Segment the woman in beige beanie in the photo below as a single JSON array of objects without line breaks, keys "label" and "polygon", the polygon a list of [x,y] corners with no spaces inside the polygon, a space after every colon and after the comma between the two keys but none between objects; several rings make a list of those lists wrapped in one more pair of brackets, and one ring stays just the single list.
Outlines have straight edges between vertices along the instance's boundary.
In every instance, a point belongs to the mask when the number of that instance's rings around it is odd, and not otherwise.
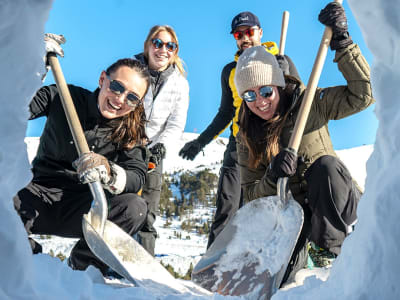
[{"label": "woman in beige beanie", "polygon": [[[304,85],[296,79],[289,76],[284,76],[274,56],[268,53],[261,47],[253,47],[245,50],[238,60],[235,81],[239,94],[243,100],[239,121],[240,131],[237,137],[239,161],[241,168],[241,180],[245,201],[250,201],[258,198],[277,194],[276,188],[277,178],[289,177],[289,187],[295,200],[303,207],[305,219],[303,228],[284,278],[283,283],[293,278],[296,271],[304,267],[307,259],[307,245],[309,241],[326,257],[335,258],[340,252],[342,244],[357,219],[356,210],[361,193],[346,167],[337,157],[333,148],[328,129],[328,120],[338,120],[361,111],[374,102],[371,92],[369,67],[358,46],[351,41],[343,22],[346,18],[342,6],[330,3],[321,13],[319,18],[322,23],[332,27],[333,33],[332,50],[336,50],[335,61],[347,82],[347,86],[340,86],[317,89],[307,122],[298,153],[287,147],[305,90]],[[323,265],[330,261],[325,259],[319,262]],[[340,22],[340,28],[334,25]]]}]

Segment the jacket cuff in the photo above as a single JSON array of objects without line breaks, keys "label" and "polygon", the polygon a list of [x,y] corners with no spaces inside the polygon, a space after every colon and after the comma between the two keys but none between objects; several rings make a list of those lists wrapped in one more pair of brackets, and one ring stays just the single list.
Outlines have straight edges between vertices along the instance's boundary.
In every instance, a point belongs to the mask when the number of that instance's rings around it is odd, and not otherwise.
[{"label": "jacket cuff", "polygon": [[103,185],[103,188],[107,189],[110,193],[114,194],[118,194],[122,193],[125,189],[126,188],[127,176],[126,171],[121,167],[114,163],[110,162],[111,172],[111,179],[108,183]]}]

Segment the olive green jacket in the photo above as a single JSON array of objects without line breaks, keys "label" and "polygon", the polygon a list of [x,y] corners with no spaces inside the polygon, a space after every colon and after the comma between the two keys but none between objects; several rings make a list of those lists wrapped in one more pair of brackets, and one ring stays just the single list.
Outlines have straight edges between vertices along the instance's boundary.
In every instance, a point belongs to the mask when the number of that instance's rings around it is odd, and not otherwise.
[{"label": "olive green jacket", "polygon": [[[303,202],[307,188],[304,178],[304,173],[313,162],[323,155],[330,155],[335,156],[328,128],[328,120],[338,120],[362,111],[375,102],[372,97],[369,66],[355,43],[340,51],[337,51],[334,59],[347,82],[347,86],[339,86],[317,89],[306,125],[303,137],[297,154],[304,158],[304,164],[299,164],[295,175],[289,179],[289,187],[295,199],[301,203]],[[248,149],[240,140],[239,133],[237,146],[241,176],[241,182],[244,192],[245,202],[265,196],[276,195],[276,185],[265,175],[269,163],[265,156],[256,170],[247,166]],[[298,89],[298,93],[293,95],[293,107],[287,119],[280,138],[281,149],[287,147],[297,116],[301,101],[304,97],[305,87],[301,84]]]}]

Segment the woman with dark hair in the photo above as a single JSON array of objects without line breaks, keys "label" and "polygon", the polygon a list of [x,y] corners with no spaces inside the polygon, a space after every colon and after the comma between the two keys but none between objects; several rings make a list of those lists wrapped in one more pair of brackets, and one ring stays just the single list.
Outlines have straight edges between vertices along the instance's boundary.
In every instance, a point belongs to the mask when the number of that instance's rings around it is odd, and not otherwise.
[{"label": "woman with dark hair", "polygon": [[144,99],[144,105],[148,123],[146,125],[146,133],[150,141],[149,148],[152,154],[150,160],[157,166],[148,173],[142,195],[148,204],[149,213],[146,222],[144,226],[138,235],[139,241],[146,250],[154,256],[155,241],[157,233],[153,225],[158,214],[161,191],[163,166],[162,168],[162,162],[165,157],[166,152],[171,150],[180,139],[186,123],[187,111],[189,103],[189,86],[185,76],[185,72],[182,61],[179,56],[179,45],[177,36],[173,28],[167,25],[156,25],[150,29],[149,33],[144,43],[144,52],[134,56],[149,68],[151,79],[150,87]]},{"label": "woman with dark hair", "polygon": [[[105,191],[108,204],[108,218],[129,234],[134,234],[143,226],[147,212],[146,202],[136,194],[144,185],[148,162],[148,153],[145,146],[148,142],[145,132],[145,116],[143,104],[143,98],[149,86],[149,76],[147,68],[136,60],[128,58],[119,60],[101,73],[98,88],[93,92],[74,85],[68,86],[88,144],[91,152],[78,156],[61,102],[59,92],[56,85],[45,86],[39,89],[29,105],[31,120],[45,115],[47,119],[41,138],[37,154],[32,163],[33,180],[14,197],[14,205],[23,222],[28,234],[48,234],[66,237],[80,238],[72,250],[68,263],[74,269],[84,270],[90,265],[95,265],[104,275],[109,268],[92,253],[83,237],[82,226],[82,216],[89,211],[93,198],[87,182],[100,181]],[[42,251],[41,245],[29,237],[33,253],[38,253]]]},{"label": "woman with dark hair", "polygon": [[239,163],[241,167],[241,181],[246,201],[277,194],[276,186],[278,178],[289,177],[289,188],[294,198],[303,207],[305,218],[304,225],[283,282],[294,275],[297,270],[304,267],[307,257],[307,244],[310,239],[318,249],[324,249],[326,256],[333,258],[339,255],[343,241],[350,232],[357,218],[356,211],[361,194],[356,184],[345,165],[337,157],[333,148],[328,129],[328,120],[338,120],[359,112],[366,108],[374,102],[372,98],[369,67],[359,48],[348,36],[345,13],[342,6],[336,3],[331,3],[320,13],[319,20],[333,29],[333,38],[330,45],[332,50],[336,50],[335,61],[347,82],[347,86],[339,86],[317,89],[298,152],[287,148],[296,120],[305,89],[301,82],[289,76],[284,76],[275,58],[260,47],[249,48],[240,56],[235,77],[235,83],[243,100],[240,118],[238,143]]}]

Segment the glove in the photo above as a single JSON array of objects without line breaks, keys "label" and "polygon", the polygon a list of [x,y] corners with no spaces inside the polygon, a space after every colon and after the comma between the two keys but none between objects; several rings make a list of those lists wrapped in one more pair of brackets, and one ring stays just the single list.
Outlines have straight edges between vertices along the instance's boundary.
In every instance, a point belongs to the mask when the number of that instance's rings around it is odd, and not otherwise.
[{"label": "glove", "polygon": [[190,160],[194,160],[194,159],[201,150],[203,149],[204,145],[197,140],[199,139],[195,139],[185,144],[179,152],[179,156],[180,156],[185,159]]},{"label": "glove", "polygon": [[64,57],[64,52],[62,48],[61,49],[61,45],[65,43],[66,41],[65,37],[63,35],[59,35],[50,33],[46,33],[44,38],[46,54],[52,52],[62,57]]},{"label": "glove", "polygon": [[281,55],[277,55],[275,56],[278,62],[279,66],[283,72],[284,75],[290,75],[289,66],[289,64],[285,56]]},{"label": "glove", "polygon": [[154,163],[158,166],[165,157],[166,155],[166,149],[163,143],[156,143],[154,146],[149,149],[151,153],[150,160],[150,161]]},{"label": "glove", "polygon": [[336,2],[331,2],[323,9],[321,11],[318,17],[318,19],[323,25],[331,27],[333,35],[330,44],[330,48],[333,50],[340,50],[352,44],[353,42],[349,35],[348,30],[347,20],[344,9],[342,5]]},{"label": "glove", "polygon": [[46,33],[44,37],[45,47],[46,54],[45,55],[43,59],[45,63],[45,70],[44,74],[41,75],[42,83],[45,79],[48,71],[49,71],[50,67],[47,60],[47,54],[50,53],[55,53],[60,56],[64,58],[64,52],[62,48],[61,49],[61,44],[63,44],[67,41],[63,35],[59,35],[50,33]]},{"label": "glove", "polygon": [[93,152],[88,152],[90,153],[85,153],[81,155],[78,159],[73,162],[73,166],[76,168],[80,181],[85,184],[98,181],[104,184],[108,184],[111,179],[111,170],[110,165],[108,161],[103,155],[97,154]]},{"label": "glove", "polygon": [[275,183],[277,182],[278,178],[289,177],[293,176],[296,172],[298,158],[296,152],[292,149],[287,148],[280,151],[272,160],[267,170],[267,176]]}]

